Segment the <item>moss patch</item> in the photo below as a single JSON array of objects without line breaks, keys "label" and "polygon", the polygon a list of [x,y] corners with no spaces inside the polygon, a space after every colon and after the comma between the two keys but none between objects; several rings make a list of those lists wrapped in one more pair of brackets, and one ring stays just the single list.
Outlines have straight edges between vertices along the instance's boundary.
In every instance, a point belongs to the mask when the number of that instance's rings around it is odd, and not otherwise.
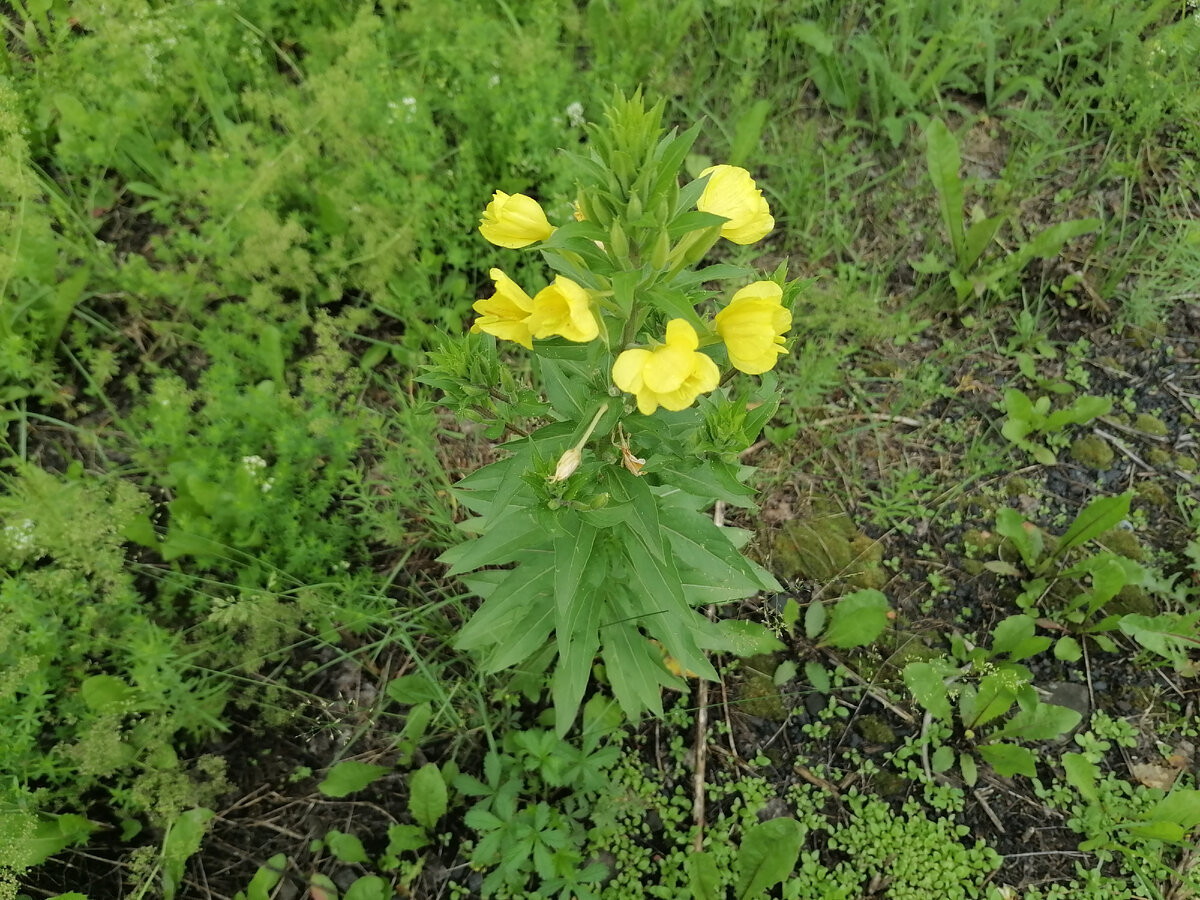
[{"label": "moss patch", "polygon": [[1099,471],[1105,471],[1111,467],[1114,459],[1114,453],[1112,448],[1106,440],[1094,435],[1087,435],[1076,439],[1071,445],[1070,454],[1072,459],[1080,464]]}]

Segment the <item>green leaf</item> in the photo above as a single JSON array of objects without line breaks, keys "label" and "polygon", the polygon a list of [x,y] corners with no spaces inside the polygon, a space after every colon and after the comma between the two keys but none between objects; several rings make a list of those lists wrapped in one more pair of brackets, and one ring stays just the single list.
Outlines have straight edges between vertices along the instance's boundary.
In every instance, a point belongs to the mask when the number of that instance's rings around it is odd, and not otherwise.
[{"label": "green leaf", "polygon": [[505,576],[462,629],[453,644],[457,649],[468,650],[513,639],[524,632],[526,615],[536,598],[545,598],[552,613],[552,605],[549,601],[553,591],[554,569],[554,553],[547,552],[528,556],[526,560],[513,569],[506,572]]},{"label": "green leaf", "polygon": [[704,852],[688,854],[685,861],[685,868],[688,875],[691,894],[693,900],[724,900],[725,893],[717,866],[711,854]]},{"label": "green leaf", "polygon": [[1009,539],[1017,549],[1026,567],[1032,571],[1036,569],[1044,546],[1043,537],[1039,529],[1027,522],[1016,509],[1005,508],[998,511],[996,519],[996,532]]},{"label": "green leaf", "polygon": [[450,576],[457,575],[484,566],[495,566],[512,562],[520,552],[543,544],[545,540],[545,527],[526,509],[507,514],[498,527],[494,526],[482,536],[446,551],[437,560],[452,563],[446,574]]},{"label": "green leaf", "polygon": [[381,877],[372,875],[359,877],[349,888],[343,896],[342,900],[390,900],[394,895],[387,881]]},{"label": "green leaf", "polygon": [[360,839],[354,835],[345,833],[338,830],[332,830],[326,836],[326,844],[333,855],[342,862],[354,864],[368,862],[368,857]]},{"label": "green leaf", "polygon": [[584,573],[588,568],[592,558],[592,550],[599,530],[576,517],[564,518],[562,532],[554,537],[554,592],[556,615],[556,627],[560,634],[567,634],[567,622],[572,605],[575,601]]},{"label": "green leaf", "polygon": [[424,828],[415,825],[397,824],[388,827],[388,838],[387,855],[398,855],[405,852],[419,851],[430,843],[430,837]]},{"label": "green leaf", "polygon": [[786,649],[786,645],[768,628],[761,623],[738,619],[721,619],[716,624],[716,630],[722,640],[724,651],[739,657],[744,658],[771,653]]},{"label": "green leaf", "polygon": [[1127,517],[1133,493],[1128,492],[1114,497],[1101,497],[1094,500],[1081,511],[1063,536],[1053,554],[1054,559],[1060,557],[1068,551],[1104,533]]},{"label": "green leaf", "polygon": [[591,567],[595,569],[581,584],[569,607],[564,625],[556,634],[558,658],[551,685],[551,692],[555,710],[556,732],[563,738],[570,727],[587,686],[595,656],[599,646],[599,628],[603,600],[602,587],[608,572],[607,560],[596,554],[591,557]]},{"label": "green leaf", "polygon": [[828,618],[824,603],[818,600],[813,600],[808,605],[805,615],[805,635],[811,641],[815,641],[825,628]]},{"label": "green leaf", "polygon": [[[282,879],[287,868],[288,858],[284,853],[278,853],[269,858],[264,865],[260,866],[251,880],[245,892],[243,900],[269,900],[272,891]],[[240,893],[235,896],[235,900],[239,900],[243,895]]]},{"label": "green leaf", "polygon": [[978,775],[978,767],[973,757],[966,753],[959,755],[959,763],[960,769],[964,783],[969,787],[973,787],[977,783]]},{"label": "green leaf", "polygon": [[1014,744],[1006,743],[980,745],[977,749],[980,756],[1002,777],[1012,777],[1019,774],[1032,778],[1036,776],[1036,758],[1031,750]]},{"label": "green leaf", "polygon": [[936,773],[941,773],[947,771],[953,766],[955,758],[955,753],[953,748],[943,745],[937,748],[930,757],[930,763],[932,771]]},{"label": "green leaf", "polygon": [[798,675],[798,668],[795,662],[791,660],[783,660],[777,667],[773,675],[773,683],[777,686],[781,686],[793,680]]},{"label": "green leaf", "polygon": [[162,859],[162,877],[163,897],[167,900],[173,900],[182,883],[185,865],[188,859],[198,852],[207,829],[207,824],[215,814],[212,810],[204,808],[193,808],[182,813],[170,826],[163,842]]},{"label": "green leaf", "polygon": [[700,615],[686,603],[678,574],[669,558],[655,558],[638,537],[630,536],[622,545],[630,568],[627,583],[627,596],[634,598],[633,608],[638,615],[651,614],[642,619],[642,624],[648,633],[658,639],[683,669],[709,680],[718,680],[715,670],[696,642],[695,629],[699,625]]},{"label": "green leaf", "polygon": [[928,662],[913,662],[906,665],[902,674],[903,681],[919,704],[937,719],[948,723],[952,718],[952,712],[944,680],[947,674],[946,665],[938,666]]},{"label": "green leaf", "polygon": [[671,677],[662,664],[661,657],[634,626],[624,621],[613,623],[602,630],[602,651],[606,672],[615,696],[623,712],[631,719],[636,720],[642,710],[648,710],[657,715],[662,715],[661,686],[665,684],[682,684]]},{"label": "green leaf", "polygon": [[885,595],[875,589],[864,589],[847,595],[839,600],[832,610],[830,616],[830,623],[821,640],[822,645],[844,649],[863,646],[877,639],[887,626],[888,603]]},{"label": "green leaf", "polygon": [[1064,636],[1055,643],[1053,652],[1056,659],[1068,662],[1075,662],[1082,658],[1082,648],[1079,643],[1075,638],[1068,636]]},{"label": "green leaf", "polygon": [[834,52],[835,48],[833,40],[821,27],[816,21],[802,19],[792,23],[789,29],[790,35],[798,41],[808,45],[818,54],[822,56],[831,56]]},{"label": "green leaf", "polygon": [[671,485],[708,501],[721,500],[730,505],[750,509],[756,508],[753,502],[754,491],[737,479],[738,467],[712,460],[690,465],[683,462],[664,460],[655,470],[664,483]]},{"label": "green leaf", "polygon": [[587,366],[572,361],[551,359],[544,356],[536,356],[537,362],[547,397],[554,411],[560,419],[577,423],[586,417],[591,399],[586,393],[580,390],[580,386],[587,383]]},{"label": "green leaf", "polygon": [[995,736],[1009,736],[1018,737],[1028,740],[1051,740],[1075,728],[1081,721],[1082,715],[1078,710],[1045,702],[1039,702],[1030,708],[1019,710]]},{"label": "green leaf", "polygon": [[1171,822],[1189,831],[1200,825],[1200,790],[1189,788],[1177,787],[1144,814],[1147,819]]},{"label": "green leaf", "polygon": [[780,590],[768,573],[762,572],[743,556],[731,542],[727,532],[713,523],[711,518],[702,514],[679,506],[665,505],[660,513],[661,531],[666,537],[682,576],[690,572],[702,578],[701,583],[724,593],[727,600],[750,596],[761,590]]},{"label": "green leaf", "polygon": [[123,707],[135,696],[135,690],[119,678],[109,675],[95,675],[84,679],[80,685],[80,694],[85,704],[91,711],[102,714],[107,713],[116,713],[124,711]]},{"label": "green leaf", "polygon": [[340,798],[364,789],[390,771],[388,767],[368,764],[355,760],[346,760],[338,763],[329,770],[325,778],[318,786],[318,790],[326,796]]},{"label": "green leaf", "polygon": [[423,675],[414,674],[400,676],[390,681],[385,688],[385,693],[392,699],[403,704],[413,705],[424,702],[436,702],[444,695],[436,685]]},{"label": "green leaf", "polygon": [[815,691],[822,694],[828,694],[831,688],[831,678],[827,669],[822,665],[816,661],[810,660],[805,663],[805,675],[808,681]]},{"label": "green leaf", "polygon": [[771,108],[771,101],[764,99],[758,99],[739,117],[735,130],[727,163],[735,166],[742,166],[759,142]]},{"label": "green leaf", "polygon": [[409,775],[409,810],[415,820],[427,830],[432,831],[441,817],[447,812],[447,790],[439,768],[433,763],[428,763]]},{"label": "green leaf", "polygon": [[757,900],[769,889],[779,884],[793,872],[807,830],[797,820],[789,818],[777,818],[752,826],[744,832],[739,848],[736,863],[737,875],[735,897],[739,900]]},{"label": "green leaf", "polygon": [[927,165],[939,202],[939,209],[951,243],[955,260],[960,263],[965,259],[965,240],[963,230],[963,214],[964,192],[959,173],[961,162],[957,138],[949,131],[943,120],[934,118],[926,129],[927,152],[926,157]]},{"label": "green leaf", "polygon": [[1087,759],[1084,755],[1076,753],[1065,753],[1062,757],[1067,782],[1074,787],[1084,799],[1090,802],[1099,802],[1099,795],[1097,784],[1100,774],[1099,767]]},{"label": "green leaf", "polygon": [[961,716],[964,727],[974,729],[1005,714],[1012,706],[1017,696],[1008,686],[1011,682],[1006,676],[995,674],[990,674],[982,678],[977,688],[972,692],[963,686],[960,703]]},{"label": "green leaf", "polygon": [[968,270],[975,266],[1005,220],[1005,216],[999,215],[975,221],[966,232],[964,244],[964,269]]},{"label": "green leaf", "polygon": [[1079,219],[1054,224],[1040,232],[1031,242],[1021,248],[1020,255],[1045,259],[1049,259],[1058,255],[1066,243],[1075,238],[1094,231],[1100,227],[1101,220],[1097,218]]}]

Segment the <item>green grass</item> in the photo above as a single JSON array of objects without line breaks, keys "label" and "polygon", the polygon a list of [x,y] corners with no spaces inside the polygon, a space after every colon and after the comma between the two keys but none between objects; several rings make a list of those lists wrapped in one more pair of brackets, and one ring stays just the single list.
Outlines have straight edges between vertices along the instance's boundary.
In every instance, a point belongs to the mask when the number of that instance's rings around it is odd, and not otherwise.
[{"label": "green grass", "polygon": [[[169,895],[161,877],[218,846],[212,831],[195,847],[166,831],[189,808],[231,805],[222,743],[288,726],[333,736],[307,767],[319,771],[354,755],[406,769],[436,761],[450,790],[449,811],[422,850],[382,851],[384,824],[362,826],[372,858],[355,875],[420,885],[422,858],[457,865],[474,855],[490,876],[522,851],[512,834],[482,849],[477,801],[453,790],[458,775],[486,783],[485,752],[499,757],[514,822],[556,808],[543,840],[553,861],[494,876],[495,896],[560,896],[567,877],[620,835],[618,878],[579,897],[677,896],[691,880],[691,789],[680,748],[693,742],[695,688],[661,732],[670,753],[593,707],[619,791],[605,801],[586,778],[548,774],[527,741],[547,734],[545,658],[485,679],[450,644],[476,604],[432,559],[462,537],[449,485],[494,456],[481,427],[454,421],[417,377],[442,335],[460,335],[501,254],[474,231],[492,190],[533,192],[558,221],[570,217],[574,191],[568,157],[615,88],[667,99],[667,125],[706,122],[687,169],[728,161],[751,168],[778,222],[766,243],[730,256],[771,270],[782,259],[800,280],[791,351],[776,368],[784,402],[753,461],[767,499],[753,546],[769,547],[779,521],[816,515],[829,497],[894,558],[885,588],[904,628],[934,648],[957,626],[916,615],[938,579],[972,585],[974,563],[1014,561],[1003,548],[977,559],[926,542],[927,527],[988,531],[1001,507],[1068,522],[1083,504],[1000,435],[1005,388],[1100,393],[1114,400],[1114,413],[1056,436],[1061,459],[1076,436],[1103,430],[1143,491],[1130,521],[1151,551],[1153,613],[1185,617],[1197,609],[1194,448],[1140,435],[1135,414],[1156,412],[1177,436],[1196,432],[1194,381],[1119,378],[1142,357],[1169,368],[1182,353],[1181,310],[1200,295],[1200,20],[1183,0],[937,4],[899,0],[642,3],[625,0],[344,4],[251,0],[180,3],[32,1],[12,4],[0,70],[0,420],[5,424],[0,537],[0,896],[73,889],[106,898],[101,863],[87,873],[71,845],[98,843],[145,896]],[[1103,769],[1104,806],[1065,774],[1061,746],[1038,746],[1044,801],[1093,847],[1066,881],[1007,896],[1161,897],[1198,876],[1169,840],[1113,837],[1158,799],[1122,774],[1116,750],[1068,744]],[[843,843],[836,863],[808,840],[795,872],[826,874],[829,891],[785,879],[783,895],[830,900],[889,876],[877,845],[889,814],[865,798],[835,827],[824,799],[787,793],[779,772],[817,759],[754,762],[776,782],[753,784],[744,761],[712,751],[710,853],[729,877],[754,811],[769,807]],[[956,292],[947,269],[960,262],[926,154],[933,121],[944,122],[960,153],[961,224],[1000,217],[973,273],[997,274],[982,291]],[[939,795],[894,747],[911,799],[890,814],[926,834],[970,799]],[[1134,748],[1147,759],[1196,734],[1187,703],[1152,705],[1160,731]],[[1099,226],[1012,270],[1020,245],[1054,224],[1095,217]],[[345,670],[373,683],[351,728],[330,699]],[[795,663],[807,692],[813,664],[870,668],[869,655],[807,647]],[[982,858],[928,859],[962,871],[961,895],[984,897]],[[708,722],[714,748],[738,741],[736,701]],[[300,866],[345,866],[298,841],[284,852]],[[1015,611],[1018,581],[988,593],[996,620]],[[1104,471],[1064,469],[1091,491],[1118,493]],[[890,703],[918,711],[896,673],[878,684]],[[823,780],[877,766],[839,756]],[[507,272],[519,281],[540,267],[531,254]],[[635,869],[651,849],[663,857],[653,873]],[[459,872],[449,897],[479,891]]]}]

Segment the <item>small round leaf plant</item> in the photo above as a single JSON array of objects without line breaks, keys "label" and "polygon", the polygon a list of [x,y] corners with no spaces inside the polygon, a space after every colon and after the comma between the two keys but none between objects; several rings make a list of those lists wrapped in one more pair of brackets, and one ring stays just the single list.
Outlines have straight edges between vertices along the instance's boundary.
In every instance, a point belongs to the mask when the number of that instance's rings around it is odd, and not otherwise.
[{"label": "small round leaf plant", "polygon": [[[538,251],[548,271],[543,286],[519,285],[499,268],[491,269],[494,292],[476,303],[472,334],[445,344],[421,379],[443,389],[447,402],[507,439],[502,458],[458,482],[454,496],[473,515],[460,526],[473,537],[440,557],[483,602],[458,635],[456,647],[477,653],[487,673],[518,666],[526,673],[548,672],[558,730],[568,731],[591,678],[608,687],[631,719],[646,710],[662,713],[662,688],[687,689],[680,673],[715,679],[708,652],[760,653],[773,640],[761,625],[705,616],[698,608],[780,589],[769,573],[739,552],[749,534],[714,522],[710,511],[716,501],[753,510],[753,493],[738,455],[754,442],[780,402],[773,367],[786,348],[792,290],[783,266],[766,280],[751,268],[727,263],[703,265],[704,256],[722,239],[745,246],[764,238],[775,225],[766,200],[746,169],[720,164],[681,184],[680,171],[700,128],[667,134],[661,126],[662,103],[647,109],[639,95],[613,100],[603,125],[589,127],[589,153],[575,158],[579,174],[574,218],[555,226],[534,198],[496,191],[479,225],[483,237],[500,247]],[[532,353],[532,381],[524,384],[498,356],[497,342],[518,344]]]}]

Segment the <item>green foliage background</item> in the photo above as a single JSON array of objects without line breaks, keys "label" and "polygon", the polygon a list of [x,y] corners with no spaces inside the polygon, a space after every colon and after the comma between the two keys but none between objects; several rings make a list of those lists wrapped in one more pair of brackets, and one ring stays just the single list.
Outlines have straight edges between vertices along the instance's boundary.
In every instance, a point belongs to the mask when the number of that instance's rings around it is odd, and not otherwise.
[{"label": "green foliage background", "polygon": [[[915,333],[926,315],[1001,312],[1060,301],[1053,278],[1013,280],[984,299],[958,294],[941,274],[910,265],[925,257],[953,258],[924,161],[927,124],[944,119],[961,140],[1002,133],[1004,152],[993,169],[964,177],[965,209],[998,218],[981,266],[1003,267],[1005,252],[1054,223],[1096,215],[1103,222],[1085,258],[1117,326],[1150,324],[1200,285],[1200,18],[1183,2],[921,2],[542,0],[387,0],[374,4],[229,0],[188,2],[26,0],[6,7],[0,70],[0,406],[5,457],[0,532],[0,897],[21,871],[100,828],[151,848],[182,810],[214,803],[227,784],[221,761],[202,751],[230,728],[234,702],[275,723],[299,715],[302,656],[316,647],[369,659],[402,645],[428,679],[427,724],[405,732],[410,744],[464,722],[449,693],[465,682],[473,710],[523,690],[474,682],[444,650],[468,613],[458,590],[429,575],[429,559],[458,540],[448,472],[481,463],[468,431],[445,420],[413,380],[439,333],[459,334],[499,255],[474,230],[491,190],[531,191],[560,221],[574,199],[564,154],[615,87],[667,98],[670,124],[708,119],[690,169],[720,160],[754,167],[780,224],[765,250],[813,276],[796,309],[801,334],[779,382],[796,408],[838,384],[848,343]],[[162,865],[148,852],[133,871],[149,885]]]}]

